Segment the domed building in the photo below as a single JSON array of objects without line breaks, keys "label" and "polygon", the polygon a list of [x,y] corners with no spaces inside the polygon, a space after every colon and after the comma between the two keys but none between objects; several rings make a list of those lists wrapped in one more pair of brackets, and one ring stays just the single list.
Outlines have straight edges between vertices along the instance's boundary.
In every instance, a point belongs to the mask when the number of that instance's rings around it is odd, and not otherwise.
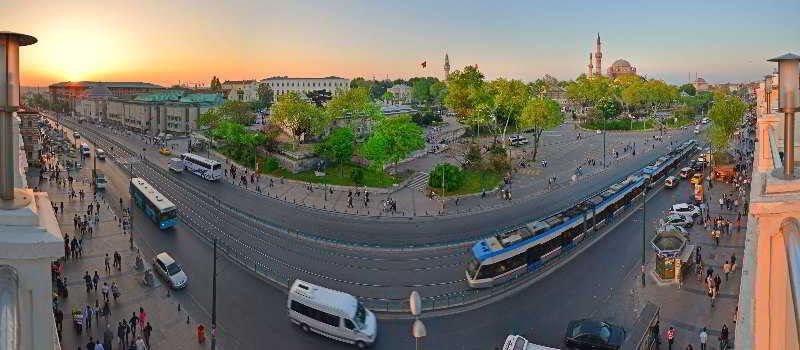
[{"label": "domed building", "polygon": [[629,62],[623,59],[618,59],[608,68],[607,72],[607,76],[612,79],[620,76],[627,75],[637,75],[636,68],[632,66]]},{"label": "domed building", "polygon": [[693,81],[689,83],[694,86],[696,91],[699,92],[704,91],[708,91],[710,87],[706,80],[701,77],[698,77]]}]

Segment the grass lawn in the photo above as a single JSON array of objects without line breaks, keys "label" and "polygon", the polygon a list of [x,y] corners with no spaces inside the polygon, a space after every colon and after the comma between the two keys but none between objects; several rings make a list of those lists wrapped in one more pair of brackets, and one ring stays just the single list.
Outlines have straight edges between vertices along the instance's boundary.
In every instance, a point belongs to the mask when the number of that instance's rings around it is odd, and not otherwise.
[{"label": "grass lawn", "polygon": [[[348,186],[364,186],[380,188],[385,188],[390,187],[394,184],[402,182],[408,175],[402,175],[394,176],[381,172],[377,172],[367,168],[362,168],[349,164],[348,165],[336,166],[327,168],[324,176],[316,176],[313,171],[306,171],[298,173],[292,173],[283,169],[279,169],[269,174],[290,179],[314,183]],[[363,169],[363,178],[360,184],[355,184],[351,178],[351,172],[355,169]]]},{"label": "grass lawn", "polygon": [[656,123],[652,119],[647,119],[644,123],[640,121],[622,120],[609,120],[605,123],[605,127],[603,121],[587,123],[582,124],[582,128],[583,127],[587,129],[598,130],[603,130],[604,128],[607,130],[638,130],[651,129],[656,127]]},{"label": "grass lawn", "polygon": [[[453,191],[449,191],[445,194],[446,197],[479,193],[484,189],[488,191],[495,188],[502,183],[503,178],[502,175],[489,172],[485,172],[467,169],[463,171],[465,177],[464,182],[461,187]],[[428,191],[432,190],[441,196],[441,188],[428,187]]]}]

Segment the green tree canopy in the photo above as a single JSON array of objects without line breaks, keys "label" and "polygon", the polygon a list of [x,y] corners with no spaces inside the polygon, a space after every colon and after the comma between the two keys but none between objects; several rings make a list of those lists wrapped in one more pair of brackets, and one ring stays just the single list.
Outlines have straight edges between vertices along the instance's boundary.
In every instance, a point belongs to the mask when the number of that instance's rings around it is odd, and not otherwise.
[{"label": "green tree canopy", "polygon": [[615,117],[621,113],[621,106],[620,102],[616,99],[612,97],[604,97],[597,101],[594,107],[598,117],[604,120],[610,119]]},{"label": "green tree canopy", "polygon": [[709,135],[709,140],[714,147],[719,150],[729,147],[731,137],[736,130],[744,115],[748,109],[748,104],[738,97],[729,95],[715,96],[713,104],[709,112],[709,116],[712,121],[711,129]]},{"label": "green tree canopy", "polygon": [[319,134],[327,124],[328,120],[320,109],[314,105],[306,101],[297,93],[293,92],[289,92],[280,96],[272,112],[271,117],[271,121],[281,126],[290,133],[295,142],[299,142],[301,135]]},{"label": "green tree canopy", "polygon": [[[346,164],[352,158],[354,137],[353,130],[350,128],[338,128],[333,130],[326,140],[318,144],[316,150],[317,154],[325,158],[333,161],[340,165]],[[343,169],[341,166],[339,170]]]},{"label": "green tree canopy", "polygon": [[430,93],[433,104],[440,105],[444,103],[444,100],[447,94],[447,84],[441,81],[437,81],[430,86]]},{"label": "green tree canopy", "polygon": [[431,88],[434,83],[439,81],[434,78],[422,78],[420,79],[411,79],[415,81],[413,81],[411,91],[412,97],[417,101],[421,103],[428,103],[432,102],[433,98]]},{"label": "green tree canopy", "polygon": [[431,172],[428,181],[428,186],[441,189],[444,188],[445,191],[452,191],[457,189],[463,185],[465,178],[463,171],[457,166],[447,163],[440,163],[435,166]]},{"label": "green tree canopy", "polygon": [[691,96],[695,96],[697,92],[695,87],[691,84],[684,84],[679,87],[679,92],[684,92],[688,95]]},{"label": "green tree canopy", "polygon": [[447,94],[444,101],[446,106],[455,112],[459,121],[478,130],[482,126],[489,125],[492,121],[491,116],[494,111],[494,100],[489,91],[488,84],[483,80],[484,76],[475,66],[466,66],[462,72],[458,70],[450,74],[447,84]]},{"label": "green tree canopy", "polygon": [[268,109],[272,106],[274,98],[274,92],[267,83],[259,83],[257,87],[257,94],[258,100],[254,104],[254,109],[258,110],[261,109]]},{"label": "green tree canopy", "polygon": [[360,118],[378,120],[382,119],[383,115],[380,107],[371,100],[369,92],[366,87],[358,87],[345,91],[341,91],[328,102],[326,106],[325,111],[329,119],[333,120],[350,115],[356,118]]},{"label": "green tree canopy", "polygon": [[221,91],[222,89],[222,87],[219,79],[215,76],[213,76],[211,81],[210,84],[210,89],[213,91]]},{"label": "green tree canopy", "polygon": [[223,104],[213,108],[202,114],[198,119],[198,124],[203,127],[207,126],[213,128],[217,126],[220,121],[229,121],[243,125],[251,125],[255,120],[255,116],[252,112],[251,107],[248,103],[240,101],[230,100],[226,100]]},{"label": "green tree canopy", "polygon": [[491,94],[493,95],[495,108],[494,113],[499,123],[504,125],[517,123],[520,115],[531,97],[531,88],[520,80],[508,80],[500,78],[493,81],[489,84]]},{"label": "green tree canopy", "polygon": [[317,107],[323,107],[326,103],[332,99],[332,96],[329,90],[319,89],[321,90],[315,90],[307,92],[306,95]]},{"label": "green tree canopy", "polygon": [[616,97],[620,95],[620,91],[619,86],[614,83],[613,80],[603,76],[597,76],[587,77],[582,74],[574,81],[569,83],[566,90],[569,98],[582,104],[587,105],[593,105],[599,102],[602,98],[609,97]]},{"label": "green tree canopy", "polygon": [[382,94],[381,99],[382,101],[387,102],[393,101],[395,99],[395,95],[391,92],[387,90]]},{"label": "green tree canopy", "polygon": [[423,130],[411,121],[410,117],[406,115],[399,115],[401,116],[389,117],[379,122],[375,127],[372,134],[363,146],[362,150],[365,157],[371,161],[371,166],[378,170],[382,170],[385,163],[396,163],[408,156],[412,151],[424,148]]},{"label": "green tree canopy", "polygon": [[519,119],[519,125],[522,130],[529,130],[532,132],[534,140],[533,139],[534,150],[532,159],[535,160],[538,152],[538,148],[543,131],[557,127],[563,122],[563,115],[557,102],[547,98],[534,98],[527,101]]}]

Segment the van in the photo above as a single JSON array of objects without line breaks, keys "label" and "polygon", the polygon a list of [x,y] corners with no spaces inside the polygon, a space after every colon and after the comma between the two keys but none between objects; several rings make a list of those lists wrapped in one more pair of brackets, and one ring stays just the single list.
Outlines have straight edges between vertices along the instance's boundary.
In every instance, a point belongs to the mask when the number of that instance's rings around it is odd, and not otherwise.
[{"label": "van", "polygon": [[664,187],[670,189],[675,188],[678,184],[678,180],[677,178],[673,176],[670,176],[666,178],[664,182]]},{"label": "van", "polygon": [[95,185],[96,189],[105,189],[107,184],[107,179],[105,175],[105,174],[98,170],[95,173]]},{"label": "van", "polygon": [[518,335],[508,335],[501,350],[556,350],[558,349],[539,345],[533,344],[523,337]]},{"label": "van", "polygon": [[101,160],[105,160],[106,156],[106,154],[104,150],[99,148],[96,148],[95,152],[96,154],[96,159]]},{"label": "van", "polygon": [[171,158],[168,163],[168,169],[173,172],[177,173],[181,173],[184,169],[184,163],[182,159],[180,158]]},{"label": "van", "polygon": [[375,342],[377,331],[377,323],[375,315],[367,309],[352,295],[312,284],[298,279],[294,281],[290,289],[287,303],[288,315],[290,321],[298,325],[305,333],[314,332],[332,339],[356,345],[360,349],[370,346]]}]

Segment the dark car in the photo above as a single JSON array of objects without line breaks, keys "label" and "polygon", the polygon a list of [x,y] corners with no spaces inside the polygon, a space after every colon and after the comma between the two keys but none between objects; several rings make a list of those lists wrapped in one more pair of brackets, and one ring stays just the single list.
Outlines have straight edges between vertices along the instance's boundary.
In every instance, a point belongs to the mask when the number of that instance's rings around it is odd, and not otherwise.
[{"label": "dark car", "polygon": [[564,341],[567,349],[602,349],[617,350],[621,347],[625,337],[625,331],[622,327],[600,321],[588,319],[583,319],[570,322],[567,328]]},{"label": "dark car", "polygon": [[695,172],[699,172],[703,170],[705,164],[704,163],[693,160],[688,163],[688,167],[692,168]]}]

